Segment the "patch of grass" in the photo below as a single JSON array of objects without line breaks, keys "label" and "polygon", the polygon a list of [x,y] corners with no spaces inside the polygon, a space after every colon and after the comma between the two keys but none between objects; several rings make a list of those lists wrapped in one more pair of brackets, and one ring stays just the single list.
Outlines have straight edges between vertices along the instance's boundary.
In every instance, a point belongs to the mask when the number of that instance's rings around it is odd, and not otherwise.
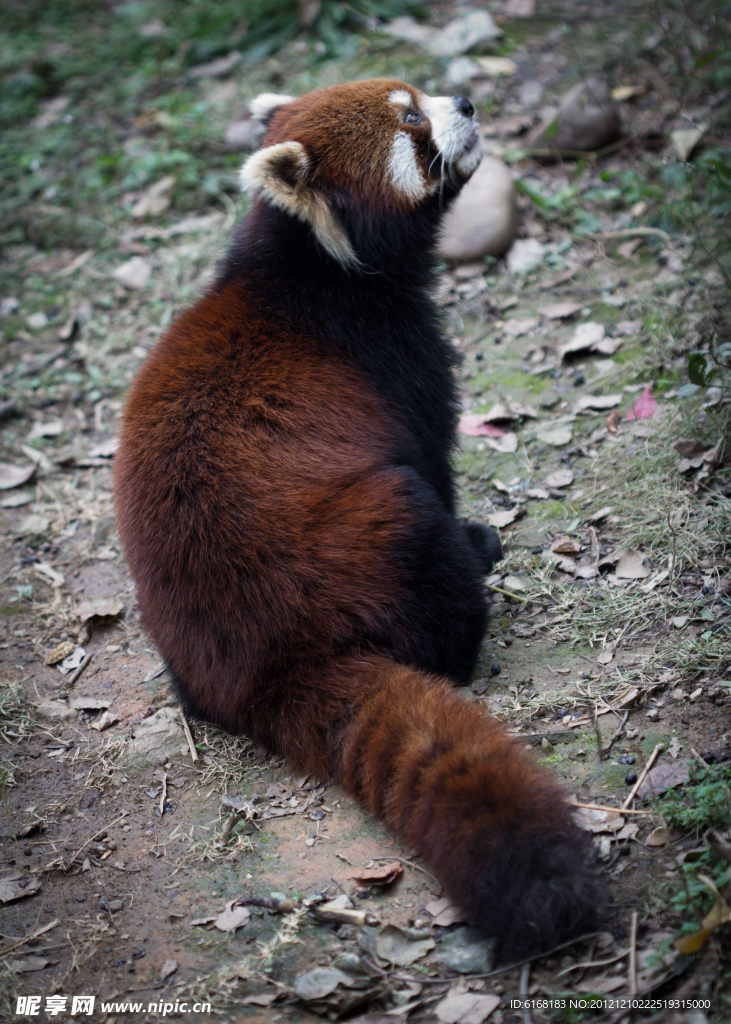
[{"label": "patch of grass", "polygon": [[671,790],[662,797],[653,799],[653,807],[663,816],[670,826],[699,834],[702,829],[731,826],[731,765],[720,764],[707,767],[703,767],[693,762],[690,767],[688,782],[683,786],[681,791]]},{"label": "patch of grass", "polygon": [[8,743],[16,743],[30,735],[33,724],[32,711],[32,706],[25,698],[20,683],[2,682],[0,686],[0,736]]},{"label": "patch of grass", "polygon": [[201,766],[193,766],[199,773],[198,786],[211,788],[218,792],[239,795],[243,789],[250,785],[257,771],[267,766],[260,763],[260,759],[254,750],[252,741],[246,737],[235,737],[214,726],[205,725],[202,738],[196,740],[196,748],[203,757]]}]

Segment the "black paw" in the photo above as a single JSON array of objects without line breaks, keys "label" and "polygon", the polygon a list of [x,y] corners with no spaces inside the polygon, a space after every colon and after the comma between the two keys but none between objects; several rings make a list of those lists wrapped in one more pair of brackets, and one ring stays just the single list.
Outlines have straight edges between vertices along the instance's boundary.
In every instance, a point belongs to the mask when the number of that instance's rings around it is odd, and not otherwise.
[{"label": "black paw", "polygon": [[464,526],[469,541],[477,557],[478,564],[484,576],[490,573],[495,563],[503,558],[502,546],[498,534],[493,530],[479,523],[467,522]]}]

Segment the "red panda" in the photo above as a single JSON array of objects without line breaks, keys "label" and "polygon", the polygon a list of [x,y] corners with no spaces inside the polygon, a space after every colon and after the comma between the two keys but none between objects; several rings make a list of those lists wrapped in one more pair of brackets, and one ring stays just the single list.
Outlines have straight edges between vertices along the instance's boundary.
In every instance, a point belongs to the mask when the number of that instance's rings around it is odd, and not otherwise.
[{"label": "red panda", "polygon": [[329,87],[298,98],[266,94],[253,102],[253,111],[267,126],[262,147],[243,164],[240,181],[254,203],[232,240],[215,282],[195,305],[175,319],[138,372],[126,405],[115,469],[115,500],[120,532],[136,588],[144,626],[169,665],[188,712],[281,753],[297,771],[327,773],[420,852],[447,892],[485,934],[494,937],[502,961],[551,947],[595,925],[601,900],[584,835],[574,825],[559,785],[500,724],[454,690],[473,674],[488,618],[483,578],[502,554],[499,538],[484,526],[458,519],[452,466],[457,410],[455,359],[430,294],[441,214],[479,163],[481,152],[469,99],[432,98],[397,80],[377,79]]}]

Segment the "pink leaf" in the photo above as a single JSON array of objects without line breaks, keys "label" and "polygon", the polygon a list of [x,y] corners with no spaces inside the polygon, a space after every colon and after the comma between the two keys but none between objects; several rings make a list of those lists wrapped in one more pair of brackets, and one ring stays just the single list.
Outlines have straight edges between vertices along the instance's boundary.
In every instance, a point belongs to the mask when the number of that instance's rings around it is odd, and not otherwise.
[{"label": "pink leaf", "polygon": [[474,436],[486,436],[498,438],[505,436],[507,431],[506,428],[496,426],[488,422],[484,422],[487,414],[463,414],[459,420],[459,431],[467,435]]},{"label": "pink leaf", "polygon": [[628,420],[651,418],[656,410],[656,401],[651,397],[650,388],[648,385],[633,405],[626,418]]}]

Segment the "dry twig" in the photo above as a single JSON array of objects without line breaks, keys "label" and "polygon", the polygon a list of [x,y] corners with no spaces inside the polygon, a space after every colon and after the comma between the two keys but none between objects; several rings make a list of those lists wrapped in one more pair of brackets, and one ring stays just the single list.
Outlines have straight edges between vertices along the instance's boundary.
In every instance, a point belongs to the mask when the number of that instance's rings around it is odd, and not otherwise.
[{"label": "dry twig", "polygon": [[644,768],[622,806],[623,811],[628,810],[636,794],[658,755],[664,749],[664,745],[660,742],[654,749]]}]

